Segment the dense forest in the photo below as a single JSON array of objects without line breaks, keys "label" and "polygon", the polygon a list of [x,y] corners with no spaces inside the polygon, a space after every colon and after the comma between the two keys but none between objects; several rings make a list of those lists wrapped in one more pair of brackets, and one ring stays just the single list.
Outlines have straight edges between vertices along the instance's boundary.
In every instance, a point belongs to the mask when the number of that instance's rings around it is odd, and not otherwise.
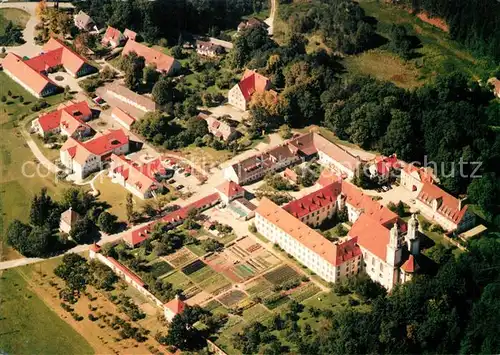
[{"label": "dense forest", "polygon": [[177,43],[180,33],[185,31],[197,34],[209,33],[217,36],[221,30],[235,29],[240,21],[242,16],[257,12],[268,6],[268,2],[264,0],[179,0],[175,1],[169,0],[157,0],[153,1],[145,0],[92,0],[85,2],[75,2],[77,7],[86,11],[97,23],[102,25],[106,24],[120,29],[129,28],[141,34],[145,40],[151,42],[163,38]]},{"label": "dense forest", "polygon": [[403,4],[417,12],[422,11],[428,12],[432,16],[436,16],[444,19],[450,27],[450,34],[452,38],[464,44],[472,50],[482,55],[488,55],[500,61],[500,2],[493,0],[457,0],[453,1],[443,0],[398,0],[393,2],[399,4]]}]

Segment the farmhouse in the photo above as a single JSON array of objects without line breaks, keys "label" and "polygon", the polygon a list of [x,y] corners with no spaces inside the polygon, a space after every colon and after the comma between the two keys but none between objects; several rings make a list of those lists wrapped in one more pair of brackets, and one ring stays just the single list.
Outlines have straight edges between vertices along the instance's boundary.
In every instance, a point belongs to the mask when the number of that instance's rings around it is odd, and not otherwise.
[{"label": "farmhouse", "polygon": [[231,141],[239,137],[241,133],[227,123],[212,116],[204,114],[199,114],[198,117],[202,119],[206,120],[208,128],[209,133],[213,134],[216,137],[226,142]]},{"label": "farmhouse", "polygon": [[180,63],[174,58],[154,49],[148,47],[144,45],[133,40],[128,40],[122,52],[122,56],[126,55],[134,51],[138,56],[144,57],[147,65],[154,65],[158,71],[167,74],[171,74],[180,69],[181,67]]},{"label": "farmhouse", "polygon": [[73,19],[74,20],[75,28],[76,26],[79,30],[86,31],[90,31],[94,29],[97,29],[94,22],[91,17],[81,10],[79,13],[75,15]]},{"label": "farmhouse", "polygon": [[109,25],[101,41],[102,45],[107,46],[111,48],[115,48],[120,46],[124,44],[127,39],[124,34],[123,34],[117,29],[110,26]]},{"label": "farmhouse", "polygon": [[216,189],[219,194],[222,201],[227,204],[233,200],[239,198],[244,198],[246,194],[246,190],[236,183],[232,181],[225,181],[225,182],[217,186]]},{"label": "farmhouse", "polygon": [[52,37],[43,47],[43,51],[40,55],[25,60],[13,53],[9,53],[3,61],[3,68],[6,74],[28,91],[36,97],[40,98],[54,94],[61,89],[51,80],[48,77],[48,73],[55,71],[60,67],[75,77],[80,77],[97,71],[97,69],[91,65],[81,56],[74,52],[60,41]]},{"label": "farmhouse", "polygon": [[60,153],[60,159],[62,164],[72,171],[77,179],[81,180],[91,173],[102,169],[104,163],[108,161],[113,153],[119,155],[127,153],[129,149],[129,138],[122,129],[117,130],[112,130],[102,133],[98,133],[91,139],[84,142],[80,142],[70,137],[61,148]]},{"label": "farmhouse", "polygon": [[255,71],[246,69],[239,83],[238,83],[232,88],[230,90],[228,94],[228,102],[233,106],[243,111],[246,111],[253,94],[256,92],[260,93],[268,91],[271,83],[268,78],[260,74]]},{"label": "farmhouse", "polygon": [[200,41],[196,41],[196,52],[201,55],[213,58],[225,53],[225,49],[221,46],[213,43],[211,42]]},{"label": "farmhouse", "polygon": [[126,87],[115,82],[110,85],[106,86],[106,91],[111,95],[120,100],[137,108],[142,111],[147,112],[151,112],[156,110],[156,103],[152,100],[146,97],[136,93],[127,88]]},{"label": "farmhouse", "polygon": [[462,199],[458,199],[444,191],[436,185],[429,183],[424,183],[416,199],[416,206],[422,215],[440,225],[446,231],[455,231],[458,233],[472,228],[475,224],[475,216],[467,207]]},{"label": "farmhouse", "polygon": [[244,30],[258,27],[262,27],[267,28],[268,26],[266,23],[254,17],[252,17],[247,20],[240,22],[237,28],[238,33],[239,32]]},{"label": "farmhouse", "polygon": [[117,183],[123,186],[129,191],[141,199],[146,199],[156,196],[155,192],[161,185],[156,178],[156,174],[165,175],[165,169],[162,164],[160,159],[155,159],[147,163],[141,164],[132,161],[121,155],[112,154],[109,172],[109,175],[114,183]]},{"label": "farmhouse", "polygon": [[128,130],[131,130],[131,127],[135,120],[133,117],[124,111],[117,107],[114,107],[112,111],[111,117],[114,119],[125,128]]},{"label": "farmhouse", "polygon": [[321,164],[333,170],[340,176],[344,178],[352,178],[359,167],[360,163],[360,159],[354,156],[341,147],[327,140],[317,133],[310,132],[291,139],[281,144],[266,151],[250,157],[234,164],[224,169],[224,176],[227,180],[231,180],[242,185],[262,179],[267,173],[279,171],[299,162],[312,159],[314,157],[318,157]]},{"label": "farmhouse", "polygon": [[137,33],[129,29],[125,29],[123,34],[126,38],[131,40],[136,41],[137,37]]},{"label": "farmhouse", "polygon": [[91,128],[86,122],[94,116],[86,101],[81,101],[76,103],[70,102],[60,105],[56,110],[40,115],[39,117],[32,121],[31,128],[32,131],[38,133],[40,136],[45,137],[49,134],[59,134],[75,138],[87,136],[91,134],[93,130]]}]

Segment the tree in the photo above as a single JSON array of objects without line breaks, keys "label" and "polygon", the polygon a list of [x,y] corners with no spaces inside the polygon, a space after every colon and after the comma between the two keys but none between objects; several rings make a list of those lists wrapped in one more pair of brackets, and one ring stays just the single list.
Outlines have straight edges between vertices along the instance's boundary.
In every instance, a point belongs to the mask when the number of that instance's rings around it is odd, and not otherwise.
[{"label": "tree", "polygon": [[179,45],[178,45],[171,48],[171,54],[174,58],[178,59],[182,59],[184,58],[184,54],[181,46]]},{"label": "tree", "polygon": [[47,7],[46,0],[40,0],[37,5],[35,11],[36,17],[37,15],[38,20],[42,21],[44,16],[45,16],[47,9]]},{"label": "tree", "polygon": [[207,121],[200,119],[197,117],[192,117],[187,120],[186,124],[186,128],[189,133],[192,137],[193,141],[196,137],[202,137],[209,133],[208,128]]},{"label": "tree", "polygon": [[406,29],[403,25],[399,25],[393,24],[390,30],[389,35],[391,39],[389,46],[391,50],[399,55],[404,59],[410,59],[412,54],[412,42],[408,34]]},{"label": "tree", "polygon": [[165,105],[173,101],[173,92],[174,88],[171,79],[167,77],[162,77],[155,83],[152,90],[152,94],[154,101],[160,105]]},{"label": "tree", "polygon": [[55,214],[58,214],[58,205],[51,198],[47,193],[47,188],[42,188],[40,195],[36,194],[33,198],[30,211],[30,221],[32,225],[41,226],[48,225],[51,229],[59,224],[58,218],[56,218]]},{"label": "tree", "polygon": [[201,242],[202,248],[207,252],[212,252],[221,251],[224,245],[218,241],[212,238],[207,238]]},{"label": "tree", "polygon": [[94,225],[86,215],[77,221],[72,229],[71,228],[70,234],[71,238],[78,244],[88,244],[94,240]]},{"label": "tree", "polygon": [[116,229],[117,216],[114,215],[106,211],[103,211],[99,216],[97,222],[97,226],[104,232],[110,234],[115,233]]},{"label": "tree", "polygon": [[125,84],[129,89],[136,90],[142,81],[143,76],[143,72],[145,65],[145,61],[144,57],[138,55],[134,52],[130,52],[122,57],[121,62],[121,67],[125,74]]},{"label": "tree", "polygon": [[150,87],[154,85],[158,80],[159,78],[159,74],[155,65],[148,65],[143,69],[143,79],[146,85],[150,86]]},{"label": "tree", "polygon": [[92,194],[88,193],[82,189],[77,187],[71,187],[64,190],[61,201],[61,207],[64,209],[72,208],[73,210],[82,215],[86,214],[94,205],[96,200]]},{"label": "tree", "polygon": [[129,223],[133,221],[134,219],[134,214],[133,197],[131,193],[127,193],[126,200],[126,208],[127,220]]},{"label": "tree", "polygon": [[487,213],[495,206],[499,204],[500,196],[500,189],[498,185],[498,179],[495,173],[487,173],[479,178],[473,179],[468,187],[467,192],[470,199],[481,207],[481,209]]},{"label": "tree", "polygon": [[399,201],[397,205],[396,206],[396,211],[395,211],[398,215],[400,217],[404,217],[406,214],[405,207],[402,201]]},{"label": "tree", "polygon": [[168,334],[165,340],[168,345],[172,345],[182,350],[194,349],[199,348],[203,341],[201,334],[193,325],[200,320],[203,314],[205,313],[201,307],[197,306],[186,306],[183,312],[175,316],[170,324]]},{"label": "tree", "polygon": [[79,293],[85,289],[88,282],[89,276],[89,267],[87,263],[85,258],[77,254],[73,253],[68,253],[63,256],[61,264],[57,266],[54,270],[54,274],[64,280],[69,290],[78,292]]},{"label": "tree", "polygon": [[282,139],[288,139],[292,137],[292,133],[291,129],[289,125],[283,124],[285,125],[280,126],[279,131],[279,133]]},{"label": "tree", "polygon": [[7,241],[9,245],[10,245],[20,252],[21,254],[25,253],[28,247],[27,245],[32,228],[31,226],[27,225],[16,219],[10,223],[6,233],[7,237]]}]

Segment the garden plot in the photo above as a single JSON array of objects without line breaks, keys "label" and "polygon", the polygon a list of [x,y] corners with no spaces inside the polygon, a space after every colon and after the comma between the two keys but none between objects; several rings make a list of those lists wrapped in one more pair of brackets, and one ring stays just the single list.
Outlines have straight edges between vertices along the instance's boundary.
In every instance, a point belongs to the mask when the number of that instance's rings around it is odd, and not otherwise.
[{"label": "garden plot", "polygon": [[250,238],[245,237],[224,250],[223,252],[209,256],[204,260],[216,271],[224,275],[235,283],[239,283],[249,279],[259,274],[280,263],[280,260],[260,245],[262,244],[257,243]]},{"label": "garden plot", "polygon": [[300,278],[300,274],[295,270],[291,267],[287,265],[283,265],[263,275],[263,277],[274,285],[279,285],[286,281],[294,279]]},{"label": "garden plot", "polygon": [[232,290],[219,297],[218,299],[224,306],[229,307],[233,306],[244,300],[247,297],[245,293],[239,290]]},{"label": "garden plot", "polygon": [[312,282],[308,282],[308,283],[302,285],[292,290],[290,294],[290,297],[299,303],[313,296],[321,291],[320,288],[313,283]]},{"label": "garden plot", "polygon": [[198,305],[199,305],[207,301],[214,296],[204,291],[201,291],[185,301],[186,303],[187,304],[191,306]]},{"label": "garden plot", "polygon": [[270,293],[273,286],[271,283],[262,277],[260,277],[256,279],[247,284],[245,290],[250,296],[255,297],[262,297],[267,295]]},{"label": "garden plot", "polygon": [[185,247],[184,247],[172,254],[164,257],[162,258],[164,259],[176,268],[178,268],[190,263],[196,259],[197,259],[197,255]]},{"label": "garden plot", "polygon": [[180,271],[176,271],[162,278],[162,281],[170,283],[176,288],[180,289],[185,290],[192,286],[193,286],[193,282],[186,276],[181,272]]},{"label": "garden plot", "polygon": [[161,276],[166,274],[172,270],[173,270],[173,267],[165,261],[156,259],[154,262],[148,264],[148,266],[149,270],[148,270],[154,278],[158,278]]},{"label": "garden plot", "polygon": [[242,315],[245,320],[245,321],[250,322],[256,321],[261,322],[267,319],[272,316],[273,313],[269,311],[266,307],[259,303],[245,310]]}]

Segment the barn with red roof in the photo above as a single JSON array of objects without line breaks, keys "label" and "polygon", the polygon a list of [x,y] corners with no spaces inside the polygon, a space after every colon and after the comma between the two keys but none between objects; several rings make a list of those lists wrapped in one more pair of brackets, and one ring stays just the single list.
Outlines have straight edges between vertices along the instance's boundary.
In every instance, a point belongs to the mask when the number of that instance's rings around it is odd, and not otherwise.
[{"label": "barn with red roof", "polygon": [[249,103],[254,93],[262,93],[269,90],[271,84],[270,80],[266,77],[252,70],[246,69],[239,83],[238,83],[229,91],[228,96],[228,102],[233,106],[243,111],[246,111]]}]

